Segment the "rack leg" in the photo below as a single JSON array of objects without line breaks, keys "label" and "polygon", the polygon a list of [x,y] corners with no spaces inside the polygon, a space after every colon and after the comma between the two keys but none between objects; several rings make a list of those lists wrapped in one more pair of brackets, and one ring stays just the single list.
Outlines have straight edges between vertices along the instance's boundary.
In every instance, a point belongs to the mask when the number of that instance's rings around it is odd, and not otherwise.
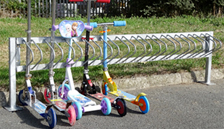
[{"label": "rack leg", "polygon": [[7,106],[4,108],[7,109],[9,111],[13,111],[22,110],[22,108],[16,105],[16,46],[17,48],[16,43],[16,38],[9,38],[9,81],[10,79],[9,86],[10,86],[9,89],[9,102]]}]

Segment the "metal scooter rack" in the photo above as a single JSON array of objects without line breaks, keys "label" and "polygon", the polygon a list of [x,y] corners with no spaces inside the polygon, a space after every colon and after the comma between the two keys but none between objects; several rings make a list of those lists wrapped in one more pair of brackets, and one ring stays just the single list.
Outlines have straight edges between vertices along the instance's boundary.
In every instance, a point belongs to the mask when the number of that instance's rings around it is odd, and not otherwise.
[{"label": "metal scooter rack", "polygon": [[[140,62],[158,61],[167,60],[184,59],[203,58],[207,58],[206,63],[205,84],[211,84],[210,80],[211,72],[212,58],[212,54],[222,48],[222,42],[213,36],[213,32],[191,32],[189,33],[175,33],[153,34],[143,34],[121,35],[108,35],[107,38],[108,38],[106,43],[108,47],[108,56],[106,59],[109,65],[110,64],[133,63]],[[62,47],[57,43],[66,43],[72,48],[73,52],[73,59],[75,58],[75,54],[78,50],[81,55],[76,57],[78,60],[74,61],[72,67],[82,67],[86,63],[92,66],[101,65],[104,60],[101,60],[102,54],[102,46],[103,38],[102,34],[97,36],[91,36],[89,43],[81,37],[73,38],[74,46],[70,46],[68,41],[61,37],[55,37],[55,43],[60,50],[61,58],[54,63],[55,57],[55,50],[50,44],[50,37],[32,37],[31,44],[35,44],[39,51],[41,58],[34,64],[30,65],[31,71],[48,69],[49,64],[53,63],[54,68],[65,68],[66,64],[65,62],[61,62],[64,57],[64,52]],[[29,64],[30,64],[35,60],[34,53],[27,43],[26,38],[9,38],[9,68],[10,86],[9,107],[6,108],[10,111],[15,111],[19,109],[16,105],[16,72],[26,71],[26,66],[21,66],[20,63],[20,45],[25,44],[31,51],[32,59]],[[38,47],[37,43],[46,43],[54,52],[53,56],[54,58],[46,64],[40,64],[44,55],[40,47]],[[79,44],[85,42],[92,48],[91,57],[86,61],[80,61],[83,57],[83,49]]]}]

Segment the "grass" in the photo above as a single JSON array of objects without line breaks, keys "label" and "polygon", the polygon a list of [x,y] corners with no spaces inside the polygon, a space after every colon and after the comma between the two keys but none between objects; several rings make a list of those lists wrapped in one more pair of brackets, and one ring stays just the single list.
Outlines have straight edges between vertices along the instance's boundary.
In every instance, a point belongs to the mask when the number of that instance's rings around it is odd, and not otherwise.
[{"label": "grass", "polygon": [[[224,18],[212,18],[214,17],[203,18],[188,16],[181,16],[183,17],[167,18],[159,18],[155,17],[149,18],[136,17],[126,18],[120,17],[106,18],[99,18],[91,19],[91,22],[96,22],[100,23],[107,22],[111,22],[117,20],[124,20],[127,22],[127,26],[123,27],[107,27],[111,30],[107,35],[118,34],[141,34],[166,33],[189,32],[210,31],[214,31],[214,37],[224,42]],[[153,62],[141,63],[121,64],[109,65],[109,69],[110,73],[113,78],[118,78],[136,75],[147,75],[166,73],[173,73],[183,71],[190,71],[193,69],[205,69],[205,59],[187,59],[185,60],[157,61]],[[26,37],[27,20],[18,18],[10,19],[12,18],[0,18],[0,23],[1,27],[0,32],[0,58],[1,56],[0,65],[0,83],[2,88],[7,88],[9,84],[8,65],[8,37]],[[50,37],[51,33],[49,29],[51,26],[51,18],[44,18],[32,17],[31,23],[32,37]],[[48,84],[48,70],[42,70],[40,71],[33,71],[32,85],[34,86],[41,87]],[[219,68],[223,67],[224,62],[223,55],[223,49],[213,54],[213,68]],[[89,73],[92,80],[102,80],[102,66],[89,66],[90,71]],[[64,79],[65,69],[55,69],[55,82],[58,84],[62,83],[63,79]],[[78,67],[76,68],[72,68],[74,80],[77,81],[81,81],[83,74],[83,67]],[[24,73],[25,72],[17,73],[17,85],[19,89],[23,88],[25,84]],[[49,61],[49,57],[50,49],[44,45],[40,45],[45,55],[42,62],[45,63]],[[25,63],[25,46],[21,44],[21,64],[24,65]],[[142,46],[143,45],[136,41],[137,51],[135,57],[139,55],[143,52]],[[94,29],[91,33],[91,35],[102,35],[98,32],[103,28],[99,27]],[[87,19],[78,17],[76,18],[66,18],[66,20],[81,20],[86,23]],[[172,44],[168,44],[168,50],[165,54],[170,53],[173,49]],[[117,42],[122,50],[126,49],[126,46],[120,42],[121,43]],[[60,46],[66,51],[67,47],[64,43],[60,43]],[[59,24],[63,19],[56,19],[56,24]],[[56,31],[56,36],[60,36],[59,31]],[[84,48],[84,43],[79,43],[82,48]],[[159,47],[155,44],[154,50],[158,49]],[[146,50],[149,51],[150,47],[146,45]],[[99,49],[96,49],[97,54],[99,54]],[[163,45],[161,50],[165,50]],[[37,49],[33,47],[34,51],[37,51]],[[133,52],[134,48],[131,48],[131,52]],[[125,54],[125,51],[122,51],[123,55]],[[36,54],[34,55],[37,57],[40,55]],[[60,53],[58,52],[55,54],[60,55]],[[90,48],[90,56],[92,51]],[[57,57],[56,61],[61,57]],[[118,52],[115,49],[114,53]],[[63,61],[67,60],[64,57]],[[115,45],[111,47],[116,48]],[[81,35],[85,35],[85,31],[84,33]],[[60,51],[58,48],[56,51]],[[155,50],[154,52],[151,54],[155,54]],[[78,52],[77,55],[81,55]],[[133,53],[131,53],[127,56],[129,56]],[[118,58],[122,56],[120,54]]]}]

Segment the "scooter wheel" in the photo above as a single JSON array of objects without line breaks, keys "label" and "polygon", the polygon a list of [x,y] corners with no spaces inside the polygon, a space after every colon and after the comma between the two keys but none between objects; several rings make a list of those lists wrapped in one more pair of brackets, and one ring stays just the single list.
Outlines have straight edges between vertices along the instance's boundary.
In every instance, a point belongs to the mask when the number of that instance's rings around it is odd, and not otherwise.
[{"label": "scooter wheel", "polygon": [[144,96],[140,96],[139,98],[139,102],[141,105],[139,107],[142,113],[145,114],[150,110],[150,105],[147,98]]},{"label": "scooter wheel", "polygon": [[121,117],[126,115],[127,111],[127,109],[125,101],[122,99],[118,98],[116,101],[116,105],[120,107],[117,109],[118,112]]},{"label": "scooter wheel", "polygon": [[73,126],[76,122],[76,113],[74,108],[71,104],[68,108],[68,113],[70,116],[68,118],[70,125]]},{"label": "scooter wheel", "polygon": [[62,86],[61,84],[58,89],[58,94],[60,98],[66,101],[68,101],[69,100],[67,94],[68,96],[69,89],[70,91],[70,86],[68,84],[64,84],[64,94],[61,98]]},{"label": "scooter wheel", "polygon": [[49,99],[50,97],[51,99],[51,93],[49,92],[47,92],[47,88],[45,88],[44,93],[44,98],[47,103],[51,103]]},{"label": "scooter wheel", "polygon": [[24,98],[23,94],[24,90],[21,90],[19,93],[18,98],[20,103],[24,106],[28,105],[25,103],[25,101],[26,95]]},{"label": "scooter wheel", "polygon": [[73,102],[72,104],[75,110],[76,114],[76,120],[79,120],[82,116],[82,108],[79,102]]},{"label": "scooter wheel", "polygon": [[104,115],[109,115],[111,112],[111,104],[108,98],[103,98],[103,100],[101,102],[101,110]]},{"label": "scooter wheel", "polygon": [[107,90],[108,92],[108,88],[106,83],[105,85],[102,86],[102,91],[104,95],[108,95]]},{"label": "scooter wheel", "polygon": [[47,117],[47,121],[50,127],[50,128],[54,128],[56,126],[57,120],[56,114],[54,110],[51,108],[48,110]]}]

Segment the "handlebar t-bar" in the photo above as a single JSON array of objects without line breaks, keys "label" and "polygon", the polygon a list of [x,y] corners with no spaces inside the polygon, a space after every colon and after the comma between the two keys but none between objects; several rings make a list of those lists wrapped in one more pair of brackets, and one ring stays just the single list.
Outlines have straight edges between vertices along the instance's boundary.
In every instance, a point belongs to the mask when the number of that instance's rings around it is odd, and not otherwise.
[{"label": "handlebar t-bar", "polygon": [[[92,0],[97,2],[100,3],[110,3],[110,0]],[[69,2],[83,2],[85,0],[69,0]]]},{"label": "handlebar t-bar", "polygon": [[69,2],[83,2],[83,0],[69,0]]},{"label": "handlebar t-bar", "polygon": [[[97,24],[97,22],[90,22],[90,26],[94,27],[92,28],[96,28],[99,26],[97,25],[102,26],[108,25],[119,26],[126,26],[126,21],[113,21],[113,23],[101,23]],[[87,23],[84,24],[87,25]]]}]

